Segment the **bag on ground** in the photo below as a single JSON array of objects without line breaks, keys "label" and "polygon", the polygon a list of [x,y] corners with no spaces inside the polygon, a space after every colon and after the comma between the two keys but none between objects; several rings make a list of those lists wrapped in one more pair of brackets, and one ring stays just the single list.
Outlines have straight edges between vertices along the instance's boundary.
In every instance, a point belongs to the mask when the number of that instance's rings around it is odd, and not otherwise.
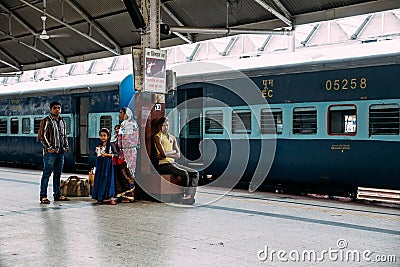
[{"label": "bag on ground", "polygon": [[65,181],[61,180],[61,192],[63,196],[74,197],[85,197],[89,196],[90,190],[90,186],[89,182],[87,178],[81,178],[77,176],[69,176]]}]

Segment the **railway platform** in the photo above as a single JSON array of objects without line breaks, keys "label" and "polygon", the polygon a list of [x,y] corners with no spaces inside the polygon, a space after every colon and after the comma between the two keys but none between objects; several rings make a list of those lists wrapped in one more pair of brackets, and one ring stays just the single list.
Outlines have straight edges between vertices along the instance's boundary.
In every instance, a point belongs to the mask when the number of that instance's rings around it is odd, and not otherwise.
[{"label": "railway platform", "polygon": [[[233,190],[228,193],[218,188],[200,187],[196,196],[197,202],[192,206],[141,201],[111,205],[98,205],[89,197],[71,198],[71,202],[52,202],[48,205],[39,204],[39,188],[41,172],[34,170],[0,167],[0,266],[209,266],[391,266],[400,266],[400,208],[375,206],[359,203],[262,192],[250,193],[244,190]],[[63,173],[64,179],[73,174]]]}]

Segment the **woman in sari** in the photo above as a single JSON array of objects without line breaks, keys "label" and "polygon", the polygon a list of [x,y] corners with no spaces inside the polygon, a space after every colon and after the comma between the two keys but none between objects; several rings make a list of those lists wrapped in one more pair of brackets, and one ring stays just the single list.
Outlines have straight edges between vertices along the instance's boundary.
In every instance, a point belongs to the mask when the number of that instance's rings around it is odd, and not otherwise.
[{"label": "woman in sari", "polygon": [[134,194],[135,184],[134,177],[135,173],[137,152],[136,150],[139,143],[139,132],[137,123],[134,120],[132,111],[128,108],[122,108],[119,113],[119,118],[122,122],[118,133],[117,144],[118,155],[115,161],[115,169],[116,173],[115,182],[115,190],[116,192],[115,197],[121,202],[134,202]]}]

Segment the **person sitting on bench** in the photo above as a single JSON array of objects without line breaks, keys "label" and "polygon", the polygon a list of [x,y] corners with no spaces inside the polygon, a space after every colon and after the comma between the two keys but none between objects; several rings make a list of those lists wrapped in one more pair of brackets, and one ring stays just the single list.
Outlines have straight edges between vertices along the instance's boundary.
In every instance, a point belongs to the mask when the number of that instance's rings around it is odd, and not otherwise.
[{"label": "person sitting on bench", "polygon": [[168,119],[165,117],[161,117],[157,123],[161,130],[154,136],[154,140],[156,149],[156,157],[158,161],[157,171],[161,174],[172,174],[181,177],[184,187],[184,195],[182,199],[182,203],[191,205],[195,202],[194,198],[198,184],[199,174],[196,170],[177,164],[174,159],[180,157],[180,151],[176,141],[176,138],[168,132],[169,126]]}]

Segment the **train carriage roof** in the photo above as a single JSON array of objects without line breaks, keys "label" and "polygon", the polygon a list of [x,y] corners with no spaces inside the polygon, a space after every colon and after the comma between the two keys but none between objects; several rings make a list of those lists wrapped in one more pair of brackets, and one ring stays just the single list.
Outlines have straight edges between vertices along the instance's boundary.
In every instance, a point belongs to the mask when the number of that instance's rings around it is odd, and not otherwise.
[{"label": "train carriage roof", "polygon": [[248,75],[255,76],[277,74],[300,72],[309,72],[324,69],[358,67],[364,65],[369,66],[373,65],[400,64],[400,39],[369,43],[362,43],[343,46],[336,46],[322,47],[310,49],[298,50],[292,53],[284,52],[239,59],[221,59],[210,61],[184,63],[170,66],[177,74],[179,84],[191,82],[220,79],[222,74],[224,74],[224,79],[235,78],[238,72]]},{"label": "train carriage roof", "polygon": [[46,80],[35,82],[16,83],[11,85],[3,86],[0,92],[0,98],[15,97],[22,97],[34,95],[59,94],[69,94],[83,92],[90,92],[104,90],[117,89],[119,85],[125,77],[129,75],[130,71],[124,70],[126,71],[117,71],[105,73],[70,76],[58,79],[50,80]]},{"label": "train carriage roof", "polygon": [[[141,32],[133,24],[124,2],[130,1],[112,0],[71,0],[67,1],[53,0],[1,0],[0,5],[0,74],[6,75],[11,72],[18,72],[107,57],[118,55],[129,54],[132,46],[140,47]],[[238,31],[252,30],[271,31],[284,28],[293,28],[299,25],[400,8],[400,1],[393,0],[254,0],[161,0],[161,20],[175,30],[174,34],[162,36],[161,47],[167,47],[188,42],[195,42],[235,34],[233,30]],[[185,27],[188,33],[179,32],[179,27]],[[222,33],[215,34],[216,29],[223,29]],[[42,16],[46,18],[43,26]],[[46,9],[43,3],[47,2]],[[140,4],[140,0],[135,1]]]}]

